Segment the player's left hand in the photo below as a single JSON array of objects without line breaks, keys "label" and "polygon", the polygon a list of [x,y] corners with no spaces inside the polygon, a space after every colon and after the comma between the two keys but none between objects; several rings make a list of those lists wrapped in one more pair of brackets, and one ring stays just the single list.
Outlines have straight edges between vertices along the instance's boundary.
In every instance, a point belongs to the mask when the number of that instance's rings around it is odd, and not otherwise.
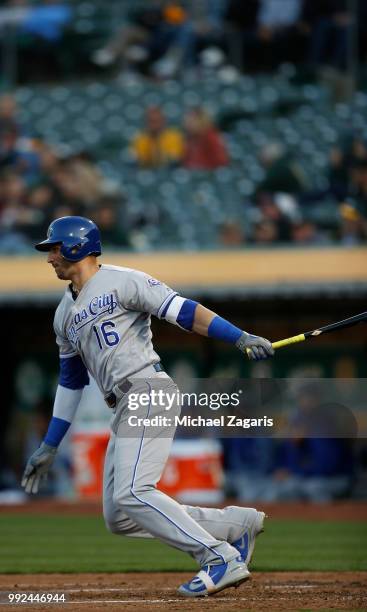
[{"label": "player's left hand", "polygon": [[250,360],[261,360],[266,359],[274,355],[274,350],[270,341],[262,337],[243,332],[243,334],[238,342],[236,343],[238,347],[242,352],[246,353]]},{"label": "player's left hand", "polygon": [[41,480],[46,480],[48,471],[53,462],[58,449],[44,443],[41,443],[40,447],[34,452],[28,461],[24,471],[21,483],[21,486],[25,489],[26,493],[37,493],[38,491]]}]

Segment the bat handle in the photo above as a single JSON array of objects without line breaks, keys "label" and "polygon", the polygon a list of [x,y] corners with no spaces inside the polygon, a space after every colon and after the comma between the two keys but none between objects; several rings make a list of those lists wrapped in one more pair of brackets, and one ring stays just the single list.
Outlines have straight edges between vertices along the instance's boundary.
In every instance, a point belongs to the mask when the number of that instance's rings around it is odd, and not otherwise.
[{"label": "bat handle", "polygon": [[273,349],[277,349],[286,346],[304,341],[306,339],[305,334],[301,334],[281,340],[277,341],[273,343],[272,344]]},{"label": "bat handle", "polygon": [[[305,334],[301,334],[281,340],[272,343],[272,345],[273,349],[277,349],[286,346],[304,341],[306,338]],[[247,348],[246,351],[247,355],[249,355],[251,349]]]}]

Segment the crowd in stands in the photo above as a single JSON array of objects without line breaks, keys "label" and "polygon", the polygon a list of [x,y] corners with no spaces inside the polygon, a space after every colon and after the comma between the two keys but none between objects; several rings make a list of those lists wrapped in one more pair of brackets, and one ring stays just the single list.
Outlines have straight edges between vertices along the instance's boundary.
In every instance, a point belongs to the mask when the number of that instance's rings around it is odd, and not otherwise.
[{"label": "crowd in stands", "polygon": [[[104,20],[97,11],[93,12],[93,1],[79,12],[77,2],[61,0],[4,0],[0,4],[0,27],[7,33],[2,38],[1,48],[6,50],[10,35],[17,46],[21,67],[19,76],[23,82],[57,76],[80,75],[88,68],[84,60],[83,44],[88,50],[89,69],[102,70],[113,68],[123,72],[132,70],[151,78],[162,79],[180,76],[187,71],[196,70],[203,61],[216,62],[224,61],[241,72],[271,70],[283,62],[291,62],[305,67],[308,71],[317,73],[325,66],[345,73],[355,52],[362,61],[367,57],[367,9],[365,0],[356,0],[357,15],[353,15],[349,0],[283,0],[279,11],[279,0],[186,0],[156,0],[144,3],[130,3],[122,0],[116,9],[116,3],[106,3],[103,9]],[[74,44],[79,39],[80,50],[76,57]],[[214,49],[218,52],[210,55],[204,53]],[[28,70],[21,70],[25,60]]]},{"label": "crowd in stands", "polygon": [[279,11],[279,0],[218,0],[208,0],[199,3],[168,0],[129,11],[125,22],[102,47],[96,50],[91,59],[99,66],[119,65],[120,69],[135,68],[150,76],[163,78],[175,76],[197,65],[200,54],[204,49],[215,47],[221,50],[229,63],[240,71],[270,69],[285,61],[302,63],[312,71],[325,64],[344,72],[350,58],[349,42],[352,31],[359,34],[358,55],[366,55],[366,4],[361,0],[357,2],[357,23],[347,0],[283,0]]},{"label": "crowd in stands", "polygon": [[103,230],[106,246],[126,246],[127,238],[122,226],[117,220],[117,215],[122,215],[124,199],[122,194],[112,189],[89,154],[83,151],[72,154],[49,146],[47,142],[33,136],[26,126],[21,125],[17,118],[17,108],[14,98],[5,94],[0,100],[0,252],[18,252],[27,251],[31,243],[45,233],[50,222],[55,218],[71,214],[77,214],[93,217]]},{"label": "crowd in stands", "polygon": [[[88,151],[72,152],[51,146],[19,122],[15,100],[10,94],[0,97],[0,252],[20,252],[28,250],[33,242],[43,235],[51,219],[70,214],[79,214],[91,217],[101,226],[106,247],[131,247],[130,234],[134,229],[125,212],[126,198],[122,188],[110,185]],[[218,246],[237,247],[245,244],[266,245],[289,242],[304,246],[329,244],[335,242],[349,247],[364,242],[367,236],[367,145],[358,135],[351,134],[347,139],[331,149],[327,188],[315,191],[305,176],[299,163],[289,156],[283,144],[269,141],[260,151],[260,160],[263,167],[263,178],[252,195],[245,200],[241,219],[228,218],[219,231]],[[204,108],[196,107],[188,110],[184,117],[182,126],[169,125],[161,109],[148,106],[145,117],[145,124],[128,145],[132,163],[137,169],[184,168],[191,172],[212,171],[231,165],[226,139]],[[333,201],[339,214],[339,227],[332,232],[310,221],[306,213],[323,200]],[[242,230],[244,220],[252,231],[245,236]]]},{"label": "crowd in stands", "polygon": [[227,485],[230,493],[243,501],[261,501],[265,502],[302,500],[323,503],[349,496],[353,491],[357,491],[363,445],[359,447],[355,440],[356,426],[353,414],[340,404],[326,404],[322,402],[322,388],[318,384],[303,381],[295,393],[293,410],[288,420],[289,438],[283,439],[261,438],[257,437],[223,440],[226,463]]}]

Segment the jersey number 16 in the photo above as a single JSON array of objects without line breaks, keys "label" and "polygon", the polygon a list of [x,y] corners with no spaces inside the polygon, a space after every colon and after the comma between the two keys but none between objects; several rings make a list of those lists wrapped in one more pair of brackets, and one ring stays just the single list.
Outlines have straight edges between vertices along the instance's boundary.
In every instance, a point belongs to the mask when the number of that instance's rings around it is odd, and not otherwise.
[{"label": "jersey number 16", "polygon": [[115,323],[111,321],[105,321],[99,326],[94,325],[93,330],[96,336],[99,347],[102,351],[103,345],[110,347],[114,346],[118,344],[120,340],[120,336],[117,332],[110,329],[111,327],[115,329]]}]

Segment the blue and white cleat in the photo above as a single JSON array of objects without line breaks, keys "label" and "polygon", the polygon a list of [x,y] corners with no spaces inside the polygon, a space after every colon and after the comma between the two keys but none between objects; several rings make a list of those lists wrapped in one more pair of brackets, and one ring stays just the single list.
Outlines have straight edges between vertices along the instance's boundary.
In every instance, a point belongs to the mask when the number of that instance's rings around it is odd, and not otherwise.
[{"label": "blue and white cleat", "polygon": [[237,587],[251,576],[247,567],[240,556],[228,562],[217,565],[205,565],[192,580],[181,585],[178,589],[179,594],[189,597],[204,597],[218,592],[228,587]]},{"label": "blue and white cleat", "polygon": [[264,529],[264,520],[266,517],[265,513],[252,508],[238,508],[238,510],[243,512],[243,518],[244,530],[239,539],[238,539],[230,544],[237,549],[240,554],[242,560],[248,567],[251,561],[255,546],[256,538]]}]

